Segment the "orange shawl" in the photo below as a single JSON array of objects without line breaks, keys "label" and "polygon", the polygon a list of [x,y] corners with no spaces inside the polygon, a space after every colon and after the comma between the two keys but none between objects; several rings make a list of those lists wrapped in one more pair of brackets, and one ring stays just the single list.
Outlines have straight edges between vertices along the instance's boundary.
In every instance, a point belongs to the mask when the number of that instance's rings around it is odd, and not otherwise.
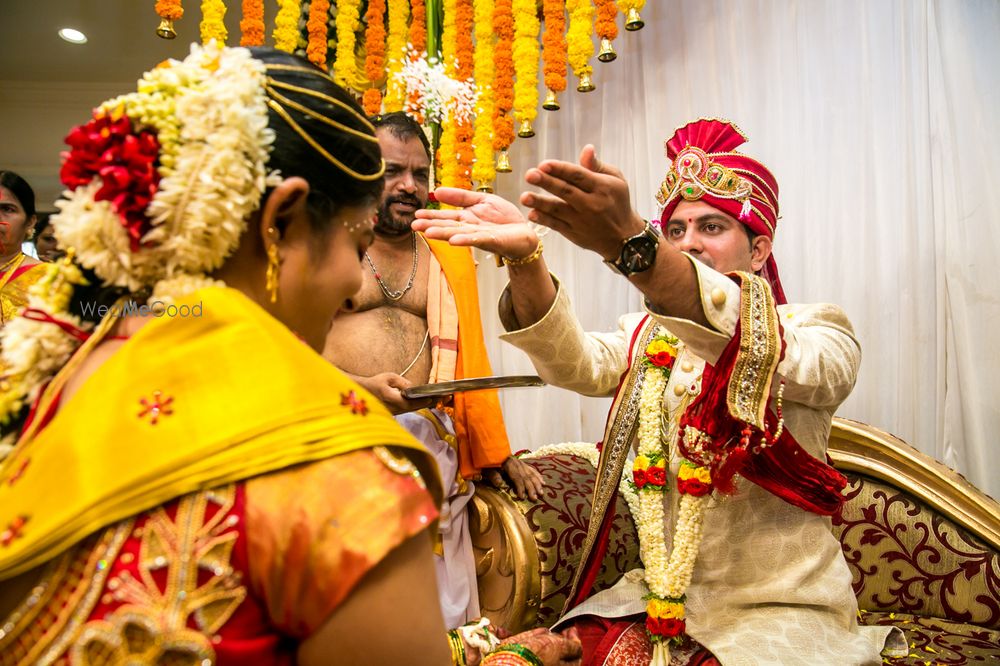
[{"label": "orange shawl", "polygon": [[[476,269],[471,250],[463,247],[454,247],[443,241],[425,239],[440,267],[444,280],[437,279],[432,266],[428,294],[428,319],[434,363],[431,382],[493,375],[485,346],[480,313]],[[455,394],[453,419],[457,435],[460,470],[463,478],[473,478],[483,468],[500,466],[510,454],[510,447],[496,391],[476,391]],[[457,339],[449,339],[449,330],[453,330],[457,311]],[[450,376],[453,363],[455,376]]]}]

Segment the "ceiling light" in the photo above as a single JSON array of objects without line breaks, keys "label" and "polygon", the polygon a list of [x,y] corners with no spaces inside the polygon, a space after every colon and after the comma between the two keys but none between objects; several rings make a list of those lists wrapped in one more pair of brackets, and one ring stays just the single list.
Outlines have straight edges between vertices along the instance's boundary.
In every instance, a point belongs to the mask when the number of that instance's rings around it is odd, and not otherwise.
[{"label": "ceiling light", "polygon": [[63,28],[58,31],[59,37],[68,42],[75,44],[83,44],[88,41],[86,35],[80,31],[72,28]]}]

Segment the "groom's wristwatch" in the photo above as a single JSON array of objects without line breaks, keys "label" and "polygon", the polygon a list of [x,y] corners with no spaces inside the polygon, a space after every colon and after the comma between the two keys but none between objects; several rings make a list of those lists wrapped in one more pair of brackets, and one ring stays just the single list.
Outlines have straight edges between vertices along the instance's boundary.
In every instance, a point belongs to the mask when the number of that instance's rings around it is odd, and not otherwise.
[{"label": "groom's wristwatch", "polygon": [[646,271],[654,265],[659,241],[661,235],[659,229],[646,221],[644,230],[640,233],[624,240],[620,254],[616,260],[610,261],[606,260],[604,263],[621,274],[627,277],[640,272]]}]

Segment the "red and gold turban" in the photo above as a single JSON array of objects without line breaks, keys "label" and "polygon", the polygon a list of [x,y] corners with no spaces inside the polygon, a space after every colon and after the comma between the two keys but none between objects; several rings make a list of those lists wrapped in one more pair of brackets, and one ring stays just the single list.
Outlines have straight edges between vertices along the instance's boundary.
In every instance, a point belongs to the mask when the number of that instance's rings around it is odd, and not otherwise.
[{"label": "red and gold turban", "polygon": [[[699,119],[679,128],[665,144],[667,158],[671,161],[671,166],[655,197],[662,210],[661,222],[666,223],[681,200],[702,200],[721,211],[738,219],[755,234],[773,238],[778,218],[778,185],[773,175],[762,163],[733,150],[749,139],[730,121],[714,119]],[[778,274],[776,263],[772,253],[761,272],[771,285],[776,300],[780,305],[786,302]]]}]

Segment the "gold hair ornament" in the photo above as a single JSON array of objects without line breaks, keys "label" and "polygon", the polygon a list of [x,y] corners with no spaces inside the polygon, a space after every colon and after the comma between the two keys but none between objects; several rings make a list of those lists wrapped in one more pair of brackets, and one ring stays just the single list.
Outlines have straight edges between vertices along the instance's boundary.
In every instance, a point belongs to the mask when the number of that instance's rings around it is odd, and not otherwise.
[{"label": "gold hair ornament", "polygon": [[[367,118],[342,101],[321,92],[283,82],[267,77],[265,85],[266,92],[272,97],[278,99],[283,103],[303,113],[343,131],[350,133],[370,142],[379,143],[375,134],[375,128]],[[337,106],[347,111],[369,129],[371,133],[366,133],[337,122],[317,112],[290,100],[273,89],[280,88],[313,97]]]},{"label": "gold hair ornament", "polygon": [[327,151],[306,132],[302,128],[279,103],[272,99],[267,99],[267,105],[273,110],[301,137],[315,150],[337,167],[355,179],[366,182],[374,181],[382,177],[385,171],[385,161],[380,159],[380,167],[374,174],[362,174],[350,168]]}]

